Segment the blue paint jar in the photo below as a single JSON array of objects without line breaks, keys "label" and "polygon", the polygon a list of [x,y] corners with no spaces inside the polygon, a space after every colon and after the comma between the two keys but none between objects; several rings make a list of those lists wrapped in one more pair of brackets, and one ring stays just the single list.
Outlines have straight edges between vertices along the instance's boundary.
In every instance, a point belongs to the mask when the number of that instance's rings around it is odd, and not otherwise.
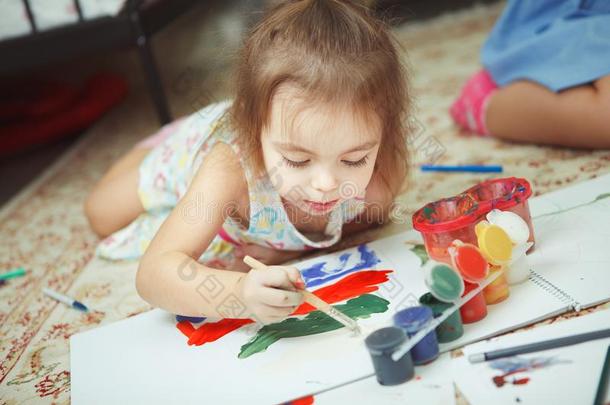
[{"label": "blue paint jar", "polygon": [[365,344],[371,356],[377,380],[382,385],[397,385],[405,382],[414,377],[414,368],[410,353],[408,352],[397,361],[394,361],[391,356],[404,343],[408,340],[404,330],[394,327],[386,327],[370,333],[365,340]]},{"label": "blue paint jar", "polygon": [[[433,319],[433,311],[428,306],[413,306],[397,312],[393,317],[394,324],[398,327],[404,330],[408,337],[411,337],[422,329],[426,327],[429,322]],[[439,350],[437,338],[435,330],[433,330],[428,334],[411,349],[411,355],[415,365],[421,365],[426,364],[436,359],[439,355]]]}]

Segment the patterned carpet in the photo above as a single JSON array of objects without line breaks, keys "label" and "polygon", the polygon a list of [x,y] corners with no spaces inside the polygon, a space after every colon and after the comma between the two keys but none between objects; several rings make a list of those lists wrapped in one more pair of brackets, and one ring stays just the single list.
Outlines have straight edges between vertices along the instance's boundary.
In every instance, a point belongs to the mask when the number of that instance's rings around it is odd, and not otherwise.
[{"label": "patterned carpet", "polygon": [[[40,178],[4,207],[0,213],[0,269],[22,266],[28,270],[28,275],[0,287],[0,403],[68,403],[70,398],[69,338],[72,334],[138,314],[151,308],[136,293],[134,283],[136,263],[111,263],[91,258],[98,239],[88,227],[82,211],[83,201],[89,189],[113,161],[139,139],[154,131],[157,126],[147,95],[137,81],[128,99],[89,130],[84,139]],[[412,162],[503,164],[507,175],[529,178],[536,195],[610,172],[610,151],[590,152],[513,144],[463,135],[451,124],[447,110],[466,78],[478,68],[478,49],[502,8],[496,5],[478,8],[397,29],[396,33],[407,51],[417,108],[414,122],[419,129],[410,139]],[[228,95],[226,68],[230,67],[235,45],[239,39],[240,25],[233,10],[213,19],[202,11],[186,16],[159,37],[156,46],[174,113],[181,115]],[[398,199],[401,209],[395,223],[345,242],[343,246],[363,240],[397,233],[410,227],[410,214],[423,203],[463,190],[488,176],[459,174],[423,174],[413,169],[408,191]],[[49,286],[87,303],[93,310],[88,314],[81,314],[43,296],[40,291],[43,286]],[[111,67],[135,77],[139,68],[133,60],[109,63]]]}]

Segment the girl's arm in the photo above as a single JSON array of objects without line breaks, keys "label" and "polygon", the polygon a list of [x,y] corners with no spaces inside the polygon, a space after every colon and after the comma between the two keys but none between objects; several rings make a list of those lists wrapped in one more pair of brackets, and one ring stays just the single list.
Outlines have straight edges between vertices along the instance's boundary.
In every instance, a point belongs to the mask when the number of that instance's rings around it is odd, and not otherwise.
[{"label": "girl's arm", "polygon": [[269,322],[287,316],[302,300],[301,295],[290,291],[300,277],[298,270],[283,267],[261,272],[253,270],[247,273],[210,268],[195,261],[207,248],[223,224],[230,210],[247,190],[247,183],[238,158],[227,144],[218,143],[214,146],[201,165],[188,190],[159,229],[141,260],[136,277],[136,287],[140,296],[150,303],[173,313],[188,316],[247,318],[256,315],[262,322]]}]

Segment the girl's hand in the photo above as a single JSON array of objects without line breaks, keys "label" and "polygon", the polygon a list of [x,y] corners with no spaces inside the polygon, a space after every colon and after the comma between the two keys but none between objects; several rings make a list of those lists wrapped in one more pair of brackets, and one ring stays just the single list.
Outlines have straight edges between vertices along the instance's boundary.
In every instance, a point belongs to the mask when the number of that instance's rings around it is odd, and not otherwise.
[{"label": "girl's hand", "polygon": [[287,261],[300,257],[306,252],[302,251],[298,251],[280,250],[266,247],[255,244],[243,244],[235,248],[235,255],[239,262],[247,255],[248,255],[268,265],[276,265],[284,263]]},{"label": "girl's hand", "polygon": [[296,290],[304,288],[304,284],[299,271],[295,267],[287,266],[268,266],[267,269],[251,269],[239,282],[236,290],[238,295],[256,320],[264,324],[279,322],[292,313],[303,301],[303,295]]}]

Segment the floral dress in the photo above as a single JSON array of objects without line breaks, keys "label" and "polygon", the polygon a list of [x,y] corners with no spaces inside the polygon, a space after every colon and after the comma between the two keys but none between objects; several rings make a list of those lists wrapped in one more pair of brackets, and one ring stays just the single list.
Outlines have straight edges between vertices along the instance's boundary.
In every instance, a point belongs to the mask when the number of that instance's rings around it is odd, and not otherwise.
[{"label": "floral dress", "polygon": [[[224,142],[234,150],[237,156],[241,156],[235,135],[229,128],[226,111],[232,102],[225,101],[209,105],[191,115],[172,122],[135,147],[154,147],[138,167],[140,175],[138,193],[145,211],[130,224],[101,241],[96,251],[98,256],[108,259],[137,259],[142,256],[156,232],[180,199],[187,191],[190,183],[200,164],[216,142]],[[269,175],[255,177],[252,170],[241,160],[242,166],[247,180],[250,206],[249,225],[247,229],[233,218],[227,217],[222,227],[198,261],[212,267],[229,268],[235,259],[233,252],[236,245],[250,243],[282,250],[306,250],[331,246],[340,240],[343,224],[353,218],[364,209],[364,193],[342,201],[333,208],[323,235],[306,235],[297,230],[288,217],[280,196],[270,181]],[[195,201],[194,208],[185,210],[185,219],[195,221],[204,219],[205,214]]]}]

